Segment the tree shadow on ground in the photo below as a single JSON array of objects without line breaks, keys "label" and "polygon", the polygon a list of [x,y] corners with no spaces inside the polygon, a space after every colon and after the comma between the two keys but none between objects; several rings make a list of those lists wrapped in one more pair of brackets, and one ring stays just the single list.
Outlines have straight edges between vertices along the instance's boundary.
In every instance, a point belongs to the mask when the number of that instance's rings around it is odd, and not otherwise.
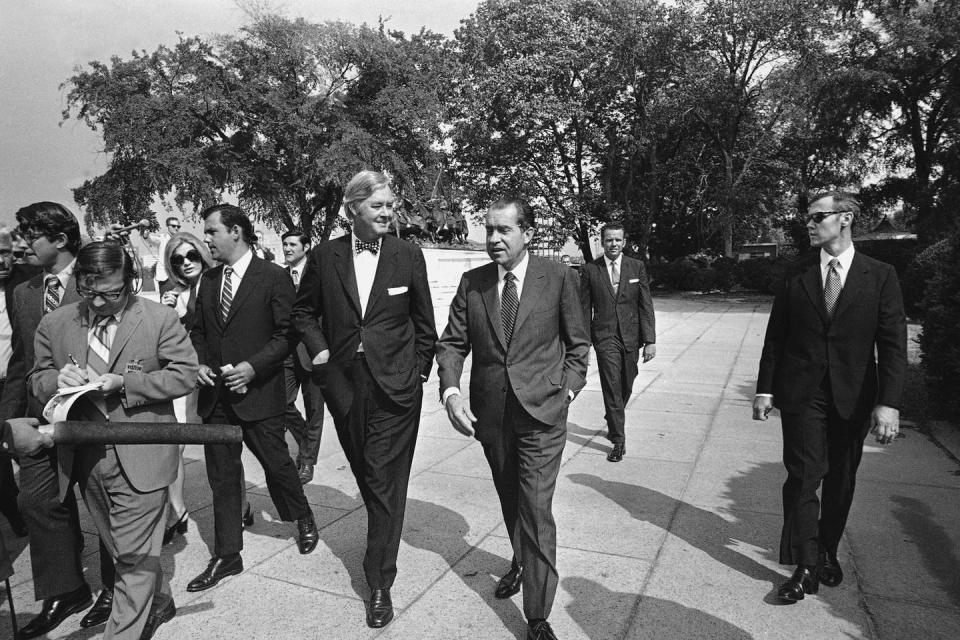
[{"label": "tree shadow on ground", "polygon": [[[668,600],[609,590],[600,583],[581,577],[562,578],[561,584],[572,600],[566,607],[567,612],[589,640],[638,640],[642,638],[708,638],[712,640],[749,640],[753,637],[741,629],[715,616]],[[637,614],[623,616],[624,612],[632,613],[637,608]],[[632,622],[633,628],[625,628]]]},{"label": "tree shadow on ground", "polygon": [[602,429],[586,429],[572,422],[567,422],[567,442],[606,453],[610,447],[601,443],[597,439],[606,431]]}]

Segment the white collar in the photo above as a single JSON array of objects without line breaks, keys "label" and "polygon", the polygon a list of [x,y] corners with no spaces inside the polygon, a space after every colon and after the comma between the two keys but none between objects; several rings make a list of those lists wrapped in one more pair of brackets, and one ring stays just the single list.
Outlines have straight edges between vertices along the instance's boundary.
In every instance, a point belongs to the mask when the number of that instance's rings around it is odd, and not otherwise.
[{"label": "white collar", "polygon": [[253,253],[248,246],[244,254],[232,265],[224,265],[231,268],[237,279],[242,279],[251,262],[253,257]]},{"label": "white collar", "polygon": [[837,256],[833,256],[827,253],[825,249],[821,248],[820,255],[820,265],[822,271],[826,271],[829,267],[829,263],[834,257],[838,260],[841,270],[845,273],[849,273],[850,268],[852,263],[855,251],[853,244]]},{"label": "white collar", "polygon": [[[529,251],[525,251],[524,255],[520,262],[515,265],[511,271],[520,283],[523,283],[529,262]],[[501,283],[508,270],[498,263],[498,279]]]}]

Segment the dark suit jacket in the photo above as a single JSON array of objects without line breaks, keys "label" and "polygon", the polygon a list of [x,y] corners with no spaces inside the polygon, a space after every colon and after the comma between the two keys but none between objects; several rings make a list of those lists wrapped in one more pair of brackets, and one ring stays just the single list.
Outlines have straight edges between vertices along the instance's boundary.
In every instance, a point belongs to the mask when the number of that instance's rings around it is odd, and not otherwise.
[{"label": "dark suit jacket", "polygon": [[294,325],[311,357],[326,349],[330,350],[330,362],[314,367],[329,407],[343,417],[352,399],[352,389],[343,383],[342,372],[355,355],[362,338],[366,362],[374,379],[391,400],[400,406],[409,407],[418,398],[421,382],[430,374],[437,335],[425,263],[421,250],[412,244],[389,235],[383,237],[378,264],[366,310],[362,317],[350,234],[322,243],[311,251],[293,314]]},{"label": "dark suit jacket", "polygon": [[[251,422],[282,414],[287,405],[282,363],[292,349],[289,327],[291,309],[295,295],[295,288],[289,276],[282,267],[253,256],[233,299],[226,322],[222,321],[219,309],[223,269],[221,265],[204,273],[198,292],[195,323],[190,333],[200,363],[210,366],[217,376],[215,386],[200,386],[197,411],[201,417],[209,417],[221,395],[225,394],[233,409],[241,419]],[[222,384],[221,365],[236,364],[246,360],[255,370],[255,377],[245,394],[230,393]]]},{"label": "dark suit jacket", "polygon": [[[27,385],[27,375],[34,365],[34,335],[43,316],[44,286],[44,277],[42,273],[36,273],[33,277],[17,286],[13,292],[13,305],[8,304],[8,310],[11,314],[12,328],[12,354],[8,368],[7,379],[0,402],[0,417],[41,416],[43,405],[34,398]],[[61,307],[80,300],[76,290],[75,280],[71,275],[61,300]]]},{"label": "dark suit jacket", "polygon": [[619,335],[627,351],[635,351],[645,344],[656,342],[655,319],[648,279],[643,262],[623,255],[621,259],[620,281],[617,293],[613,290],[604,256],[584,266],[581,276],[580,297],[585,320],[590,324],[592,342],[596,344],[604,339]]},{"label": "dark suit jacket", "polygon": [[[306,346],[302,341],[297,343],[293,356],[302,370],[308,372],[312,371],[312,359]],[[298,294],[303,283],[304,276],[308,268],[309,261],[304,261],[303,265],[301,269],[299,282],[296,286]],[[291,267],[286,265],[285,269],[289,275],[291,271]]]},{"label": "dark suit jacket", "polygon": [[768,323],[758,376],[757,393],[772,393],[776,407],[784,411],[795,412],[805,407],[827,373],[835,407],[842,419],[864,419],[877,403],[899,409],[906,376],[906,323],[900,288],[894,268],[856,251],[832,320],[828,317],[824,302],[818,252],[800,261],[788,272],[783,289],[776,296]]},{"label": "dark suit jacket", "polygon": [[[105,399],[108,420],[151,423],[176,422],[172,400],[189,392],[196,387],[198,366],[195,352],[175,310],[132,295],[123,313],[110,349],[109,372],[123,375],[125,394],[112,394]],[[57,309],[44,317],[38,327],[35,342],[36,362],[29,379],[34,395],[44,404],[56,393],[58,375],[61,368],[70,362],[70,353],[85,367],[88,348],[89,316],[86,303],[82,302]],[[141,492],[154,491],[167,486],[176,478],[180,448],[176,445],[130,445],[116,444],[116,453],[124,472],[132,487]],[[57,449],[60,466],[60,500],[64,499],[70,485],[75,446],[59,445]],[[131,362],[143,370],[127,370]]]},{"label": "dark suit jacket", "polygon": [[472,370],[470,384],[470,405],[477,420],[475,427],[476,437],[483,442],[495,441],[502,432],[505,401],[509,384],[522,406],[532,417],[550,427],[564,422],[568,404],[568,390],[577,393],[585,384],[589,342],[579,301],[575,274],[569,267],[531,255],[522,289],[512,341],[507,349],[502,331],[497,264],[492,263],[473,269],[463,275],[450,309],[448,324],[437,344],[437,358],[442,392],[449,387],[459,387],[465,357],[472,351]]}]

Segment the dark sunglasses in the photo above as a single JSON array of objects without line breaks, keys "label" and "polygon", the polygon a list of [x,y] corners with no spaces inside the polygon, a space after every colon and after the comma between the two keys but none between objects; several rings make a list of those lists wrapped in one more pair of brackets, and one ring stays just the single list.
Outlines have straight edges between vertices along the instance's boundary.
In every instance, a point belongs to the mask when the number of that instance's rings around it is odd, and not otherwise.
[{"label": "dark sunglasses", "polygon": [[124,294],[126,287],[125,285],[118,289],[110,291],[99,291],[82,286],[78,284],[76,288],[78,295],[87,300],[91,300],[97,297],[101,297],[106,301],[111,302],[116,301]]},{"label": "dark sunglasses", "polygon": [[186,260],[197,263],[203,262],[200,253],[196,250],[190,250],[184,255],[176,254],[171,257],[170,262],[173,267],[181,267]]},{"label": "dark sunglasses", "polygon": [[25,251],[21,250],[15,250],[11,252],[13,253],[11,254],[15,257],[13,258],[21,259],[25,257]]},{"label": "dark sunglasses", "polygon": [[830,216],[843,213],[849,212],[849,210],[843,210],[839,211],[819,212],[818,213],[808,214],[802,217],[806,224],[812,221],[817,224],[819,224],[825,219]]}]

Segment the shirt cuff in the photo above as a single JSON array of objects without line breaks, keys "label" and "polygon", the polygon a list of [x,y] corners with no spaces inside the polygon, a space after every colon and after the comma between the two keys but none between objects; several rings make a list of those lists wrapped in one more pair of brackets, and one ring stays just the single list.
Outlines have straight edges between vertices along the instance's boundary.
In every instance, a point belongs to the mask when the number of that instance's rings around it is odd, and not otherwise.
[{"label": "shirt cuff", "polygon": [[765,393],[757,393],[756,392],[755,397],[766,397],[773,398],[773,394]]},{"label": "shirt cuff", "polygon": [[453,395],[461,395],[460,389],[456,387],[449,387],[443,391],[441,399],[441,403],[445,405],[448,398]]}]

